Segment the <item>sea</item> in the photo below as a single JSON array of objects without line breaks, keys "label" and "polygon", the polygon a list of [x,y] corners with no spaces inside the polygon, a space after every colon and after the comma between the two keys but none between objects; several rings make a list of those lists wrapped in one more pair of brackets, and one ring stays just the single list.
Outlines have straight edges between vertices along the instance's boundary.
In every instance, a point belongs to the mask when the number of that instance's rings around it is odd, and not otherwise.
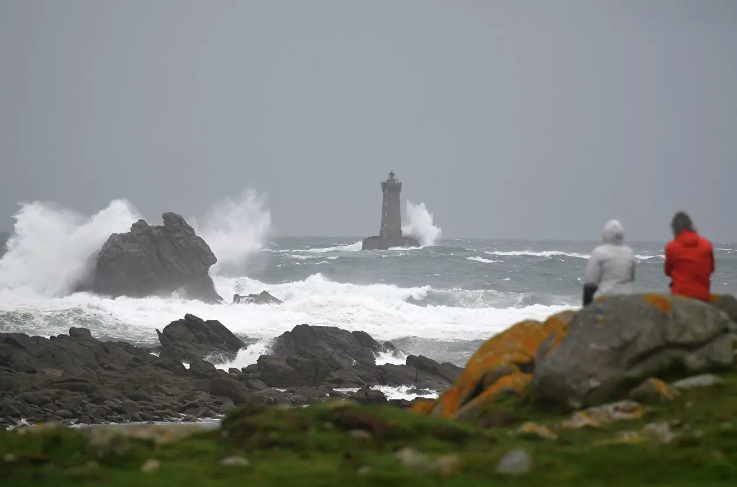
[{"label": "sea", "polygon": [[[71,326],[89,328],[95,337],[150,346],[158,345],[156,331],[187,313],[220,321],[249,345],[231,362],[217,365],[222,368],[245,367],[269,351],[274,338],[302,323],[365,331],[379,341],[391,341],[403,354],[378,357],[379,362],[403,363],[407,354],[421,354],[441,362],[447,361],[463,366],[482,342],[523,319],[543,319],[555,313],[581,307],[582,279],[587,259],[597,242],[502,240],[443,238],[440,229],[425,206],[408,203],[405,230],[419,236],[422,247],[381,251],[361,251],[361,237],[270,237],[270,215],[256,196],[250,195],[241,201],[219,206],[218,218],[189,219],[220,259],[210,272],[223,304],[209,304],[177,297],[109,298],[73,291],[75,283],[89,273],[96,251],[112,232],[125,232],[139,216],[130,204],[120,199],[94,215],[80,215],[52,204],[33,203],[22,206],[0,262],[0,331],[46,336],[66,333]],[[668,281],[663,272],[663,242],[631,242],[637,261],[635,289],[640,292],[668,292]],[[717,268],[712,280],[713,292],[734,294],[737,289],[737,244],[714,242]],[[272,305],[232,304],[232,296],[267,291],[284,302]]]}]

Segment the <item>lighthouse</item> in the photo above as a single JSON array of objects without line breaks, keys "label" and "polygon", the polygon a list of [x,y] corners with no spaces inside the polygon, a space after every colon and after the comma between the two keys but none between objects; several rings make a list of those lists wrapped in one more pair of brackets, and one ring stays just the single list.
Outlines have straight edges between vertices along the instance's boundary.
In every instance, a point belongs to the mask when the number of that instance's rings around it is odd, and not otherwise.
[{"label": "lighthouse", "polygon": [[393,247],[417,247],[420,245],[418,241],[411,237],[402,236],[401,223],[400,192],[402,188],[402,184],[391,171],[387,180],[381,182],[381,186],[383,195],[382,202],[381,225],[379,235],[365,238],[362,245],[362,250],[386,250]]}]

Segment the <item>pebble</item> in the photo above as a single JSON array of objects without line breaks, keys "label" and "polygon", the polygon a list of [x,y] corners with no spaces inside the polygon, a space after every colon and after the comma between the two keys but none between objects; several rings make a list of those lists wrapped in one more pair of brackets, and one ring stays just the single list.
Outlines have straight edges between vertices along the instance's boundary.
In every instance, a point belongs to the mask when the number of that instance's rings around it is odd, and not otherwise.
[{"label": "pebble", "polygon": [[223,459],[220,463],[222,466],[239,467],[246,467],[250,466],[250,461],[246,458],[242,456],[230,456]]},{"label": "pebble", "polygon": [[497,473],[511,475],[518,475],[528,473],[532,467],[532,460],[527,452],[519,447],[508,452],[502,457],[497,465],[496,470]]},{"label": "pebble", "polygon": [[141,472],[146,473],[153,473],[157,471],[161,465],[159,460],[153,459],[149,459],[142,464],[140,468]]}]

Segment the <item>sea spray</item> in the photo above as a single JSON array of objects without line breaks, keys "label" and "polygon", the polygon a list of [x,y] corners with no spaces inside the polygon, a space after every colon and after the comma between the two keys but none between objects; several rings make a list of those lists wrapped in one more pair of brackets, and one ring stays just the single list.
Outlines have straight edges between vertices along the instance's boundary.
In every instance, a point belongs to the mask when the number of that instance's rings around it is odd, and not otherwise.
[{"label": "sea spray", "polygon": [[7,251],[0,260],[0,292],[49,298],[59,297],[69,294],[89,272],[94,263],[96,254],[111,234],[129,231],[131,225],[140,218],[137,211],[126,200],[114,200],[106,208],[88,218],[53,203],[37,202],[23,204],[14,218],[16,222],[11,236],[7,243]]},{"label": "sea spray", "polygon": [[406,210],[408,223],[401,228],[404,235],[410,235],[415,237],[420,242],[422,246],[432,246],[441,238],[441,228],[433,224],[433,215],[429,213],[424,203],[417,205],[407,199]]},{"label": "sea spray", "polygon": [[226,198],[215,204],[202,219],[192,219],[192,224],[198,233],[208,244],[219,261],[211,268],[211,275],[217,274],[235,276],[244,275],[248,257],[254,252],[260,250],[264,240],[268,234],[271,223],[271,216],[269,211],[266,207],[266,197],[253,190],[248,190],[236,199]]}]

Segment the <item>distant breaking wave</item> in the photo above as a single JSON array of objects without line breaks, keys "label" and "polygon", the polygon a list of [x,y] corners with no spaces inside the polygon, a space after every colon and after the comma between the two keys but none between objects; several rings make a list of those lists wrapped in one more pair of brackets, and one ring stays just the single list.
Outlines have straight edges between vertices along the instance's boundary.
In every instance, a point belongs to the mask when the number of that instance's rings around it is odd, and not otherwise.
[{"label": "distant breaking wave", "polygon": [[[537,251],[526,250],[522,251],[485,251],[486,254],[498,256],[525,257],[523,256],[548,258],[557,257],[566,257],[584,259],[589,259],[591,255],[572,252],[565,252],[556,250],[544,251]],[[656,258],[665,259],[665,255],[657,255],[651,256],[638,254],[633,257],[639,260],[648,260]],[[479,260],[475,258],[469,258],[466,260]]]},{"label": "distant breaking wave", "polygon": [[402,234],[416,237],[422,246],[432,246],[441,238],[441,228],[433,224],[433,215],[427,209],[424,203],[417,205],[407,199],[406,209],[408,220],[408,224],[402,227]]},{"label": "distant breaking wave", "polygon": [[557,256],[576,258],[587,259],[591,256],[589,255],[571,252],[565,252],[556,250],[548,251],[534,251],[527,250],[523,251],[485,251],[486,254],[498,256],[525,256],[549,258]]},{"label": "distant breaking wave", "polygon": [[491,263],[497,263],[501,261],[495,260],[485,259],[481,257],[474,256],[472,257],[467,257],[466,260],[471,261],[490,264]]}]

